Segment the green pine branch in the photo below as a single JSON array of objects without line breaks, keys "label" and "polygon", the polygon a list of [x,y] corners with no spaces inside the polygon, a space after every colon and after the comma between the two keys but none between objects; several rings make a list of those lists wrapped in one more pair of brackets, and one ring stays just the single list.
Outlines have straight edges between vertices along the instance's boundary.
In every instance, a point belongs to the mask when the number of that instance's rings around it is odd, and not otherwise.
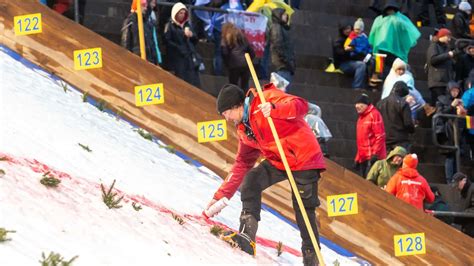
[{"label": "green pine branch", "polygon": [[50,175],[50,172],[46,172],[42,177],[43,177],[40,181],[40,183],[47,187],[54,187],[54,188],[58,186],[61,181],[61,180],[57,178],[52,175]]},{"label": "green pine branch", "polygon": [[339,261],[336,259],[333,263],[334,266],[340,266],[341,265]]},{"label": "green pine branch", "polygon": [[283,243],[280,241],[279,241],[276,247],[277,251],[277,256],[279,257],[283,252]]},{"label": "green pine branch", "polygon": [[83,102],[87,102],[89,93],[87,90],[82,96],[82,100]]},{"label": "green pine branch", "polygon": [[86,145],[79,143],[78,144],[78,145],[88,152],[92,152],[92,150]]},{"label": "green pine branch", "polygon": [[16,231],[12,230],[7,230],[4,228],[0,228],[0,242],[4,242],[13,240],[11,238],[7,238],[7,234],[10,233],[16,233]]},{"label": "green pine branch", "polygon": [[117,194],[116,192],[112,192],[112,190],[115,184],[116,181],[115,178],[112,184],[107,192],[105,192],[105,189],[102,183],[101,185],[102,195],[102,199],[106,206],[110,209],[117,208],[117,209],[122,207],[122,205],[119,205],[124,196],[122,195],[121,197],[117,198],[116,199]]},{"label": "green pine branch", "polygon": [[170,153],[174,154],[176,153],[176,149],[175,147],[171,145],[164,146],[164,148]]},{"label": "green pine branch", "polygon": [[139,128],[141,129],[136,130],[136,133],[137,131],[139,135],[143,137],[143,138],[148,140],[151,141],[153,140],[153,135],[146,131],[146,130]]},{"label": "green pine branch", "polygon": [[4,157],[0,157],[0,161],[7,161],[8,159],[5,155]]},{"label": "green pine branch", "polygon": [[108,104],[105,100],[101,99],[98,103],[97,108],[101,111],[103,112],[107,108]]},{"label": "green pine branch", "polygon": [[116,114],[116,120],[119,121],[123,114],[125,110],[124,109],[122,106],[120,106],[117,111]]},{"label": "green pine branch", "polygon": [[213,234],[213,235],[218,237],[223,234],[225,230],[224,229],[223,227],[217,225],[213,225],[210,229],[210,233]]},{"label": "green pine branch", "polygon": [[140,211],[142,208],[143,207],[135,202],[132,202],[132,206],[135,211]]},{"label": "green pine branch", "polygon": [[4,170],[2,169],[0,169],[0,177],[2,177],[6,174]]},{"label": "green pine branch", "polygon": [[183,225],[185,222],[181,216],[180,218],[180,216],[173,213],[172,212],[172,217],[181,225]]},{"label": "green pine branch", "polygon": [[62,81],[61,79],[59,82],[61,87],[62,87],[65,93],[67,93],[68,89],[67,83]]},{"label": "green pine branch", "polygon": [[74,257],[67,261],[58,253],[52,252],[51,251],[47,258],[44,252],[42,252],[42,260],[38,261],[41,263],[41,266],[68,266],[72,265],[72,262],[78,258],[78,256],[74,256]]}]

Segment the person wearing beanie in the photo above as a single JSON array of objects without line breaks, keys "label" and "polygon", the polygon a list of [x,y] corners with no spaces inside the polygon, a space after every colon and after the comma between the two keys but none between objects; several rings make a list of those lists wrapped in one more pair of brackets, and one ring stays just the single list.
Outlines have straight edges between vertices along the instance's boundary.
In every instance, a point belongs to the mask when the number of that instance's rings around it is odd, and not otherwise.
[{"label": "person wearing beanie", "polygon": [[[456,188],[459,192],[461,196],[462,202],[462,211],[470,213],[474,213],[474,186],[469,177],[463,173],[459,172],[453,175],[453,181],[452,186]],[[467,221],[455,218],[454,223],[461,224],[461,231],[469,236],[474,237],[474,221],[470,220]]]},{"label": "person wearing beanie", "polygon": [[356,99],[355,104],[355,108],[359,116],[357,121],[356,130],[356,136],[357,152],[354,161],[356,170],[358,170],[360,175],[365,178],[372,165],[378,160],[384,159],[386,157],[385,138],[385,130],[383,120],[380,113],[371,103],[367,94],[361,94]]},{"label": "person wearing beanie", "polygon": [[[239,143],[235,161],[228,176],[215,193],[207,208],[212,206],[224,197],[230,199],[240,186],[241,191],[242,209],[240,220],[240,232],[231,234],[224,237],[237,243],[242,250],[255,256],[255,242],[258,224],[260,217],[262,192],[269,187],[288,178],[268,122],[268,117],[272,118],[275,127],[279,135],[289,166],[292,171],[311,225],[319,242],[319,237],[316,224],[316,217],[315,210],[319,205],[317,185],[321,173],[326,168],[324,158],[318,142],[309,126],[303,119],[308,112],[308,102],[302,98],[288,94],[276,88],[274,84],[270,83],[264,86],[263,94],[267,102],[262,103],[255,89],[250,89],[244,98],[242,91],[238,86],[232,84],[226,85],[222,88],[217,98],[217,110],[227,121],[231,121],[236,125]],[[297,224],[301,231],[303,260],[316,263],[316,254],[295,198],[293,196],[293,207],[295,211]],[[261,155],[265,158],[258,166],[254,165]]]},{"label": "person wearing beanie", "polygon": [[449,45],[451,38],[451,33],[447,28],[443,28],[438,31],[436,36],[430,44],[427,52],[426,63],[428,70],[428,87],[431,92],[431,97],[430,104],[435,107],[438,96],[443,95],[445,91],[447,84],[450,80],[454,80],[454,62],[455,52],[450,50]]},{"label": "person wearing beanie", "polygon": [[406,101],[406,97],[409,93],[409,89],[405,82],[401,81],[397,81],[393,86],[391,94],[386,98],[380,101],[377,105],[383,118],[386,131],[386,145],[388,149],[392,149],[398,146],[403,146],[409,153],[411,146],[410,140],[409,138],[410,134],[414,133],[415,128],[411,114],[411,111],[409,105]]},{"label": "person wearing beanie", "polygon": [[453,36],[457,39],[471,39],[470,28],[471,9],[471,5],[465,0],[459,4],[458,10],[455,15],[452,21],[452,30]]},{"label": "person wearing beanie", "polygon": [[418,158],[416,154],[409,154],[404,157],[402,167],[389,181],[385,190],[418,209],[423,210],[423,202],[430,203],[434,201],[435,197],[428,183],[424,177],[418,173],[417,168],[418,162]]}]

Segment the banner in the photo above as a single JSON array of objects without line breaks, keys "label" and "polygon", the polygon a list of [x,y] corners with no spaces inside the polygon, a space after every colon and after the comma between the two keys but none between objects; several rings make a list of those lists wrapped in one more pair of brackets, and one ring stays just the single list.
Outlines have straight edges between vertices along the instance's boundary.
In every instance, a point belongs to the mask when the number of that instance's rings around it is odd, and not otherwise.
[{"label": "banner", "polygon": [[226,15],[225,22],[232,23],[242,30],[247,38],[257,57],[263,57],[265,46],[265,36],[267,24],[267,18],[259,13],[247,12],[242,12],[234,11]]}]

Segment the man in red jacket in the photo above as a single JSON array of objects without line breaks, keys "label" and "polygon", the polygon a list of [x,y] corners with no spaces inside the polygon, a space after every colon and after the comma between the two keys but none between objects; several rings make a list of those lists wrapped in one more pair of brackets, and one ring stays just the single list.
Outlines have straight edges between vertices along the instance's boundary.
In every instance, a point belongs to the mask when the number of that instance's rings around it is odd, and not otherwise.
[{"label": "man in red jacket", "polygon": [[[233,167],[223,183],[217,191],[209,204],[208,208],[223,197],[230,199],[241,185],[242,210],[240,218],[240,233],[230,237],[239,244],[240,248],[250,254],[255,256],[255,241],[258,223],[260,216],[262,192],[272,185],[287,179],[286,173],[273,136],[268,123],[267,116],[272,118],[300,194],[311,225],[319,242],[319,237],[316,222],[315,208],[319,206],[318,191],[318,182],[321,172],[325,170],[325,164],[320,147],[311,129],[303,118],[308,113],[308,103],[303,99],[280,91],[272,84],[265,85],[263,93],[267,102],[262,104],[255,89],[250,89],[245,98],[242,90],[237,86],[228,84],[221,89],[217,99],[217,110],[226,120],[236,123],[239,140],[239,147]],[[314,265],[316,261],[316,255],[295,197],[293,195],[293,207],[295,211],[296,220],[301,233],[304,265]],[[257,159],[261,155],[266,159],[254,168]]]},{"label": "man in red jacket", "polygon": [[417,154],[408,154],[404,158],[402,167],[389,181],[386,187],[386,191],[394,195],[398,198],[410,204],[419,209],[423,210],[423,202],[431,203],[434,201],[435,197],[428,183],[424,177],[420,175],[416,169],[418,162]]},{"label": "man in red jacket", "polygon": [[360,172],[360,175],[365,178],[372,165],[378,160],[385,159],[386,155],[385,138],[385,131],[383,119],[380,113],[370,102],[368,95],[362,93],[356,100],[355,107],[359,117],[357,121],[356,136],[357,152],[354,160],[356,165]]}]

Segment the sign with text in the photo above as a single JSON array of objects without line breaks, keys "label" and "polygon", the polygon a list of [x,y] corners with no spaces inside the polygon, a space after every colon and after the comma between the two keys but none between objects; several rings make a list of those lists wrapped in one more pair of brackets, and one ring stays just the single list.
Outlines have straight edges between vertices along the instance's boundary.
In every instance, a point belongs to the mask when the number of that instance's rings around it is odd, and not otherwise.
[{"label": "sign with text", "polygon": [[31,14],[19,16],[15,16],[14,19],[14,29],[15,35],[26,35],[40,33],[42,32],[42,18],[41,13],[33,13],[35,14]]},{"label": "sign with text", "polygon": [[221,119],[223,120],[217,120],[202,122],[197,123],[198,142],[201,143],[215,141],[226,140],[227,138],[227,129],[226,120]]},{"label": "sign with text", "polygon": [[74,66],[75,70],[81,70],[88,69],[101,68],[102,66],[102,52],[101,48],[90,48],[92,49],[75,50],[74,53]]},{"label": "sign with text", "polygon": [[138,86],[135,87],[135,100],[136,106],[142,106],[160,104],[164,103],[163,83],[155,83],[157,84],[153,84]]},{"label": "sign with text", "polygon": [[358,206],[357,193],[349,193],[351,194],[346,194],[327,196],[327,212],[329,217],[338,216],[350,215],[358,213]]},{"label": "sign with text", "polygon": [[394,235],[394,244],[395,256],[404,256],[422,254],[426,254],[425,239],[425,233],[413,233],[415,234]]}]

